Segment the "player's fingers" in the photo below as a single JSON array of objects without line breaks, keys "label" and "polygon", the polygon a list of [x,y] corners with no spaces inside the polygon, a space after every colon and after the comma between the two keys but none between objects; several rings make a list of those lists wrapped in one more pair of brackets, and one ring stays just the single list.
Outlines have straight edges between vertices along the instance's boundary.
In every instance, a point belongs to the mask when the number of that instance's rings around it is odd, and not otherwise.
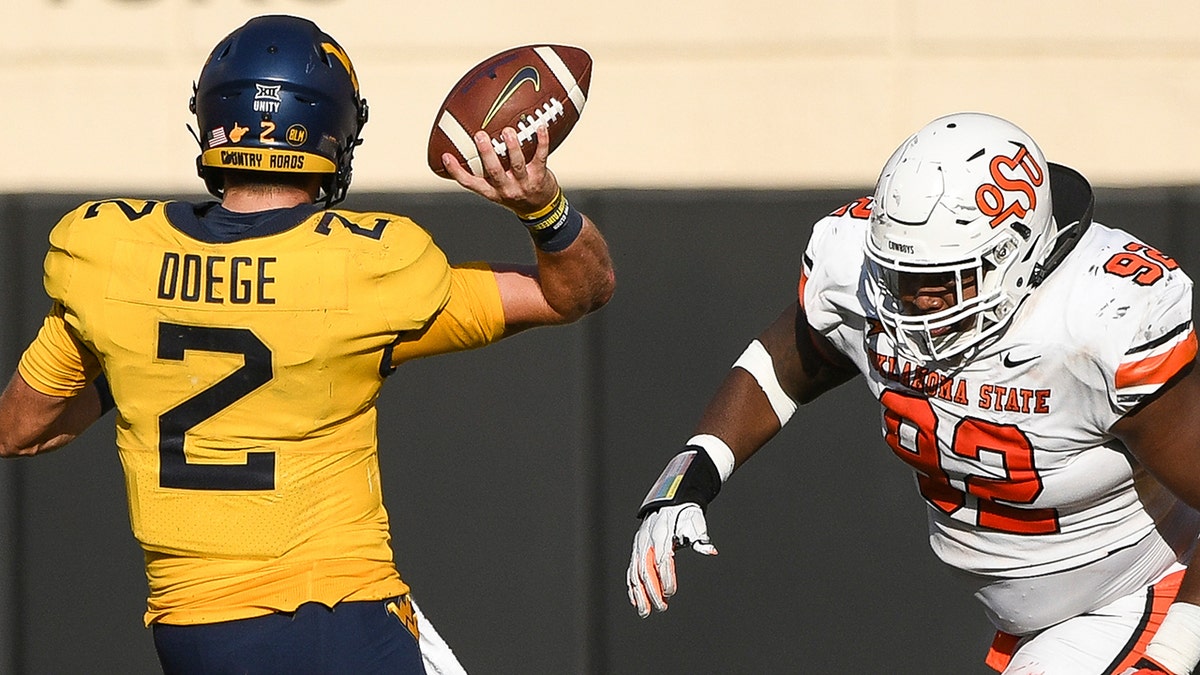
[{"label": "player's fingers", "polygon": [[649,616],[650,612],[649,600],[641,583],[638,571],[638,565],[639,553],[635,548],[627,573],[627,589],[630,602],[636,610],[639,616],[643,618]]},{"label": "player's fingers", "polygon": [[483,166],[485,176],[493,183],[504,176],[505,172],[496,148],[487,132],[481,130],[475,133],[473,137]]},{"label": "player's fingers", "polygon": [[499,199],[497,190],[484,178],[477,176],[457,161],[452,154],[447,153],[442,156],[443,165],[451,177],[461,186],[492,201]]},{"label": "player's fingers", "polygon": [[648,593],[652,606],[658,611],[666,611],[667,603],[663,591],[663,585],[659,578],[658,569],[655,559],[655,550],[652,546],[646,553],[639,566],[644,590]]},{"label": "player's fingers", "polygon": [[677,589],[677,583],[675,571],[675,559],[673,553],[656,561],[656,569],[659,580],[661,584],[661,591],[664,598],[668,598],[674,595]]},{"label": "player's fingers", "polygon": [[630,589],[630,596],[631,602],[635,608],[637,613],[642,618],[647,618],[650,614],[650,604],[647,596],[642,586],[640,584]]},{"label": "player's fingers", "polygon": [[653,531],[655,513],[651,514],[642,523],[635,535],[629,573],[629,585],[631,589],[631,598],[643,618],[651,614],[651,606],[661,609],[665,607],[661,599],[661,593],[658,589],[657,579],[653,570],[654,542]]},{"label": "player's fingers", "polygon": [[549,130],[547,124],[540,124],[536,129],[537,144],[535,150],[533,161],[540,164],[545,164],[547,160],[549,152],[550,142]]},{"label": "player's fingers", "polygon": [[475,176],[465,167],[456,160],[453,154],[448,153],[443,153],[441,159],[443,165],[452,178],[461,184]]},{"label": "player's fingers", "polygon": [[679,535],[677,544],[681,546],[690,546],[695,552],[707,555],[717,555],[717,549],[712,544],[707,529],[707,524],[703,511],[697,506],[692,505],[684,508],[679,515],[679,522],[675,529]]},{"label": "player's fingers", "polygon": [[502,130],[501,136],[506,146],[510,169],[516,178],[523,178],[527,172],[523,149],[522,149],[518,134],[513,128],[509,127]]}]

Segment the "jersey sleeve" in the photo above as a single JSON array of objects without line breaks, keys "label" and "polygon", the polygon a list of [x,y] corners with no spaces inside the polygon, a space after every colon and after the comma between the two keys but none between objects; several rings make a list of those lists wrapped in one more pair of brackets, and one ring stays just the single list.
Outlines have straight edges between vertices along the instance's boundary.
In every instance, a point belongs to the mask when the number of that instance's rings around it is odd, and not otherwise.
[{"label": "jersey sleeve", "polygon": [[411,359],[481,347],[502,337],[505,326],[504,312],[495,275],[486,263],[469,263],[450,268],[449,283],[449,297],[444,307],[423,329],[403,334],[393,350],[392,366],[396,366]]},{"label": "jersey sleeve", "polygon": [[391,334],[421,329],[446,304],[450,289],[450,266],[444,253],[436,244],[428,232],[408,218],[384,213],[356,213],[339,211],[334,214],[350,223],[346,228],[336,230],[341,239],[331,240],[331,244],[350,246],[352,268],[348,276],[349,292],[364,297],[373,297],[377,311]]},{"label": "jersey sleeve", "polygon": [[81,218],[94,203],[90,202],[82,205],[73,211],[63,216],[51,231],[49,237],[49,248],[43,264],[44,277],[44,287],[49,297],[57,303],[69,306],[68,299],[77,259],[77,254],[73,249],[76,232]]},{"label": "jersey sleeve", "polygon": [[1197,342],[1192,316],[1192,283],[1180,270],[1173,271],[1162,289],[1146,298],[1143,302],[1130,305],[1142,309],[1136,328],[1124,346],[1124,352],[1119,355],[1113,378],[1114,405],[1120,414],[1128,413],[1143,400],[1157,391],[1196,358]]},{"label": "jersey sleeve", "polygon": [[1046,283],[1070,286],[1061,305],[1069,332],[1064,338],[1089,357],[1087,367],[1078,362],[1075,373],[1081,384],[1097,392],[1106,392],[1109,407],[1093,406],[1097,427],[1106,429],[1158,391],[1197,356],[1197,344],[1192,315],[1192,280],[1173,260],[1125,232],[1093,223],[1087,236]]},{"label": "jersey sleeve", "polygon": [[23,379],[34,389],[44,394],[60,397],[74,396],[86,387],[100,373],[100,365],[96,358],[74,335],[65,322],[63,306],[56,303],[45,318],[37,336],[25,351],[18,364],[18,369]]},{"label": "jersey sleeve", "polygon": [[853,211],[843,212],[844,209],[815,223],[803,257],[798,292],[800,305],[804,310],[810,325],[823,334],[828,335],[839,326],[847,322],[859,323],[864,312],[860,281],[863,265],[862,240],[865,235],[866,220],[855,216]]},{"label": "jersey sleeve", "polygon": [[54,303],[44,320],[37,336],[23,354],[18,364],[19,373],[31,387],[44,394],[63,397],[73,396],[85,388],[101,372],[98,360],[69,325],[68,312],[72,283],[78,256],[73,250],[76,231],[81,217],[93,203],[89,202],[64,215],[50,232],[48,251],[43,263],[45,291]]}]

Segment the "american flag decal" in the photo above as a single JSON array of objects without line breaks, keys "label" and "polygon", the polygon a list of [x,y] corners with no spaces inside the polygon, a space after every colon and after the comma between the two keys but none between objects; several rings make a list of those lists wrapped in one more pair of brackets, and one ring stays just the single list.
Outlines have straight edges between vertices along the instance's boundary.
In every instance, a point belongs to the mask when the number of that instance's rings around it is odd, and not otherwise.
[{"label": "american flag decal", "polygon": [[225,131],[223,127],[217,127],[209,132],[209,140],[208,147],[212,148],[227,144],[228,140]]}]

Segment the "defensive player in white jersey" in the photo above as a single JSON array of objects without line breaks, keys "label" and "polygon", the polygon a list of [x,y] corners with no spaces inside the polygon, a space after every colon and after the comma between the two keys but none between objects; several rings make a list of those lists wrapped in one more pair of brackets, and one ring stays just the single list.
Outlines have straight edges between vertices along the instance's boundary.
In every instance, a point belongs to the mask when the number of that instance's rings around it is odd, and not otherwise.
[{"label": "defensive player in white jersey", "polygon": [[642,617],[663,609],[676,589],[673,550],[684,547],[713,555],[704,513],[731,472],[772,438],[801,404],[858,375],[881,403],[883,437],[897,456],[911,466],[928,510],[931,545],[939,558],[977,580],[977,596],[998,631],[987,663],[1004,674],[1190,673],[1200,659],[1200,573],[1184,575],[1200,526],[1200,376],[1193,367],[1198,345],[1192,321],[1192,282],[1170,257],[1128,233],[1091,222],[1093,194],[1086,180],[1070,168],[1047,163],[1033,139],[1005,119],[978,113],[960,113],[936,119],[905,141],[886,163],[872,198],[860,199],[816,223],[800,271],[798,298],[744,351],[711,400],[685,450],[673,458],[641,507],[627,579],[630,600]]}]

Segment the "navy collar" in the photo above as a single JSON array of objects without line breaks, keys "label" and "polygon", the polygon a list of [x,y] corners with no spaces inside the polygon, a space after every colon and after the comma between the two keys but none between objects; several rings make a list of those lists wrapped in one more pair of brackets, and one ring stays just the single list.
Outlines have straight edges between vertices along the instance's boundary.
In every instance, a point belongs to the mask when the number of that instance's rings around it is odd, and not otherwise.
[{"label": "navy collar", "polygon": [[314,204],[303,204],[292,207],[272,209],[251,213],[238,213],[230,211],[214,201],[200,203],[168,202],[164,208],[168,222],[178,230],[192,238],[205,243],[228,243],[273,235],[292,229],[322,209]]}]

